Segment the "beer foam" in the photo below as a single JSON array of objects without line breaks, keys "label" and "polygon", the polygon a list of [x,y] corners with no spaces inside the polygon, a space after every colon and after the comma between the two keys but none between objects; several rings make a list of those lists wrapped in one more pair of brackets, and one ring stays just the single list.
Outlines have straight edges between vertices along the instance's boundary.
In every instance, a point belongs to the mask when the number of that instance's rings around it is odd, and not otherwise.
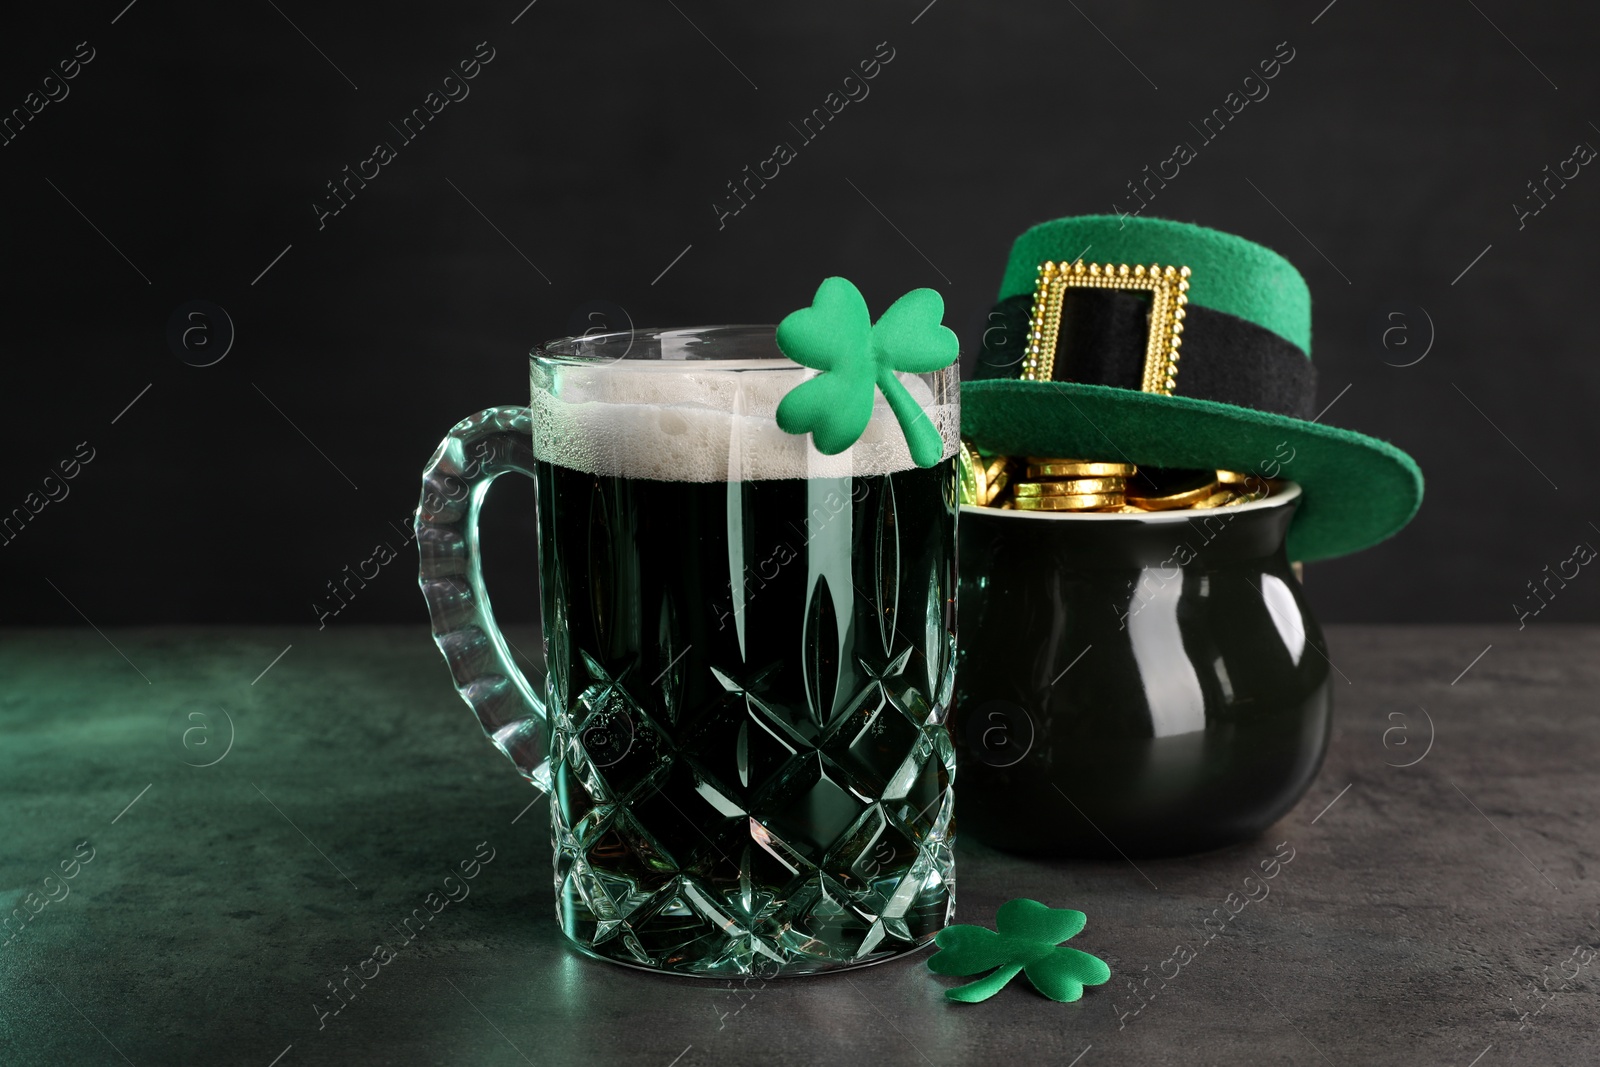
[{"label": "beer foam", "polygon": [[[873,414],[864,433],[852,447],[833,457],[818,452],[810,436],[785,433],[775,422],[777,404],[788,391],[819,373],[780,358],[732,361],[624,360],[609,364],[568,364],[538,369],[530,406],[534,453],[539,459],[589,474],[665,481],[710,482],[864,476],[893,473],[915,467],[902,431],[882,394],[876,390]],[[938,404],[930,386],[918,375],[899,374],[900,380],[943,438],[945,459],[955,454],[959,441],[959,413],[953,380],[946,401]]]}]

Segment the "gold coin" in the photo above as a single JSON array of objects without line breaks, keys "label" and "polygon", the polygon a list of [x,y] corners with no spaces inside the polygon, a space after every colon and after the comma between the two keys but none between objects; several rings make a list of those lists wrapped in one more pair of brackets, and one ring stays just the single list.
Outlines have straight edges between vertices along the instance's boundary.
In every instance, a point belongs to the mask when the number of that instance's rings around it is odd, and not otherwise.
[{"label": "gold coin", "polygon": [[1176,510],[1193,507],[1211,496],[1214,491],[1215,482],[1209,485],[1185,492],[1153,497],[1135,497],[1130,494],[1128,499],[1147,511],[1159,511]]},{"label": "gold coin", "polygon": [[1240,504],[1253,502],[1266,498],[1270,491],[1267,486],[1263,485],[1257,489],[1246,491],[1235,489],[1233,499],[1227,502],[1224,506],[1235,506]]},{"label": "gold coin", "polygon": [[1133,464],[1076,458],[984,456],[968,441],[963,441],[960,458],[960,486],[962,503],[1012,510],[1051,511],[1098,511],[1125,514],[1235,506],[1264,499],[1280,488],[1282,483],[1253,474],[1222,469],[1207,470],[1139,468]]},{"label": "gold coin", "polygon": [[984,504],[992,506],[996,501],[1008,484],[1009,478],[1007,470],[1002,466],[988,480]]},{"label": "gold coin", "polygon": [[958,456],[958,481],[960,504],[979,505],[985,502],[985,490],[983,482],[983,468],[978,464],[971,446],[964,439],[960,444]]},{"label": "gold coin", "polygon": [[1013,502],[1015,508],[1019,510],[1062,511],[1088,511],[1121,506],[1123,502],[1122,494],[1080,494],[1031,497],[1018,496]]},{"label": "gold coin", "polygon": [[1214,470],[1194,471],[1175,470],[1161,471],[1147,469],[1137,478],[1129,481],[1126,492],[1129,501],[1147,510],[1160,511],[1190,507],[1209,497],[1219,489]]},{"label": "gold coin", "polygon": [[1056,460],[1033,462],[1036,457],[1030,457],[1027,473],[1028,478],[1082,478],[1129,477],[1136,473],[1137,469],[1133,464],[1088,461],[1084,460]]},{"label": "gold coin", "polygon": [[1214,508],[1228,505],[1235,502],[1239,495],[1230,489],[1223,488],[1218,490],[1202,500],[1191,505],[1194,509]]},{"label": "gold coin", "polygon": [[1120,476],[1111,477],[1089,477],[1048,481],[1043,484],[1072,487],[1070,491],[1076,493],[1123,493],[1128,480]]},{"label": "gold coin", "polygon": [[1031,497],[1065,495],[1122,494],[1126,484],[1124,478],[1085,478],[1054,481],[1017,483],[1014,491],[1018,497]]}]

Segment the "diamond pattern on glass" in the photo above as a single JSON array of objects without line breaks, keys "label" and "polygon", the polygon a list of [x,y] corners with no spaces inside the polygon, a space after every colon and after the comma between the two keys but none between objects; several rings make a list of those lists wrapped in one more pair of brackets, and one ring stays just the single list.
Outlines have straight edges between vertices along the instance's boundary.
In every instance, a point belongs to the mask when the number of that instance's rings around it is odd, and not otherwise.
[{"label": "diamond pattern on glass", "polygon": [[[942,496],[932,485],[877,478],[843,482],[831,517],[810,518],[811,495],[803,482],[718,485],[684,505],[682,484],[655,489],[638,480],[600,496],[574,478],[583,521],[574,521],[566,564],[587,563],[563,578],[585,610],[571,617],[568,699],[552,716],[558,911],[564,929],[595,955],[654,969],[715,976],[823,971],[888,958],[926,943],[948,920],[953,896],[952,751],[944,724],[953,669],[949,582],[955,556]],[[707,543],[701,554],[648,555],[646,540],[681,524]],[[602,544],[577,544],[596,516],[610,524]],[[797,520],[759,526],[765,508]],[[913,474],[950,480],[949,471]]]}]

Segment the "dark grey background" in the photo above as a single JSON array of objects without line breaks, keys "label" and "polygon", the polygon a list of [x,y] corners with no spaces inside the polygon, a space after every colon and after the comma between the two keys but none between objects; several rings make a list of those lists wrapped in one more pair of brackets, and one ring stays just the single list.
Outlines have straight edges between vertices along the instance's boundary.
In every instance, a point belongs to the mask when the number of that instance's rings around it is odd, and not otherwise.
[{"label": "dark grey background", "polygon": [[[927,1],[750,5],[713,0],[349,5],[260,0],[226,5],[114,0],[8,15],[0,46],[0,114],[9,113],[85,40],[96,56],[0,155],[6,215],[3,360],[10,442],[0,477],[0,512],[10,512],[85,440],[96,457],[0,554],[6,576],[3,623],[313,621],[312,599],[406,524],[423,462],[450,423],[486,405],[523,402],[529,343],[590,325],[594,300],[644,326],[778,319],[832,272],[856,279],[876,309],[913,286],[939,287],[970,359],[1012,238],[1034,221],[1130,204],[1125,183],[1158,162],[1284,41],[1295,58],[1151,204],[1148,213],[1207,223],[1274,246],[1304,270],[1315,297],[1315,354],[1328,421],[1391,439],[1416,456],[1429,478],[1422,514],[1399,538],[1354,557],[1312,566],[1307,588],[1325,620],[1483,620],[1518,630],[1513,601],[1583,540],[1600,544],[1590,489],[1596,442],[1592,248],[1600,181],[1585,169],[1536,216],[1516,217],[1527,183],[1600,136],[1594,119],[1594,19],[1569,7],[1488,0],[1198,4]],[[354,166],[485,40],[495,59],[322,230],[312,206],[345,165]],[[485,536],[500,607],[510,619],[533,614],[531,490],[506,485]],[[167,340],[168,318],[193,298],[225,307],[237,336],[221,363],[189,367]],[[410,553],[401,554],[332,624],[423,618]],[[884,41],[895,56],[814,143],[800,146],[792,128]],[[797,143],[799,157],[720,230],[712,202],[781,140]],[[1528,626],[1600,617],[1600,581],[1581,572]],[[1384,348],[1375,323],[1403,326]]]}]

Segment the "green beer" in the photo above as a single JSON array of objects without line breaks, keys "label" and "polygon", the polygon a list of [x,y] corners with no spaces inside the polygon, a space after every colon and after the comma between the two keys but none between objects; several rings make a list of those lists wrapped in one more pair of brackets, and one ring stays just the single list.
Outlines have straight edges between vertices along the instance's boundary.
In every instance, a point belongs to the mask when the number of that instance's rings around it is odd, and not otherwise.
[{"label": "green beer", "polygon": [[609,363],[574,354],[535,362],[532,417],[547,674],[545,685],[558,914],[565,931],[585,950],[622,963],[701,975],[805,973],[869,963],[915,949],[946,924],[952,911],[952,748],[945,721],[954,681],[955,501],[955,373],[904,377],[947,440],[946,457],[930,469],[913,466],[892,415],[882,401],[861,441],[840,456],[821,456],[807,438],[784,434],[772,421],[777,399],[810,374],[772,353],[770,328],[723,328],[750,332],[726,339],[735,359],[672,354],[668,340],[634,340],[628,358]]}]

